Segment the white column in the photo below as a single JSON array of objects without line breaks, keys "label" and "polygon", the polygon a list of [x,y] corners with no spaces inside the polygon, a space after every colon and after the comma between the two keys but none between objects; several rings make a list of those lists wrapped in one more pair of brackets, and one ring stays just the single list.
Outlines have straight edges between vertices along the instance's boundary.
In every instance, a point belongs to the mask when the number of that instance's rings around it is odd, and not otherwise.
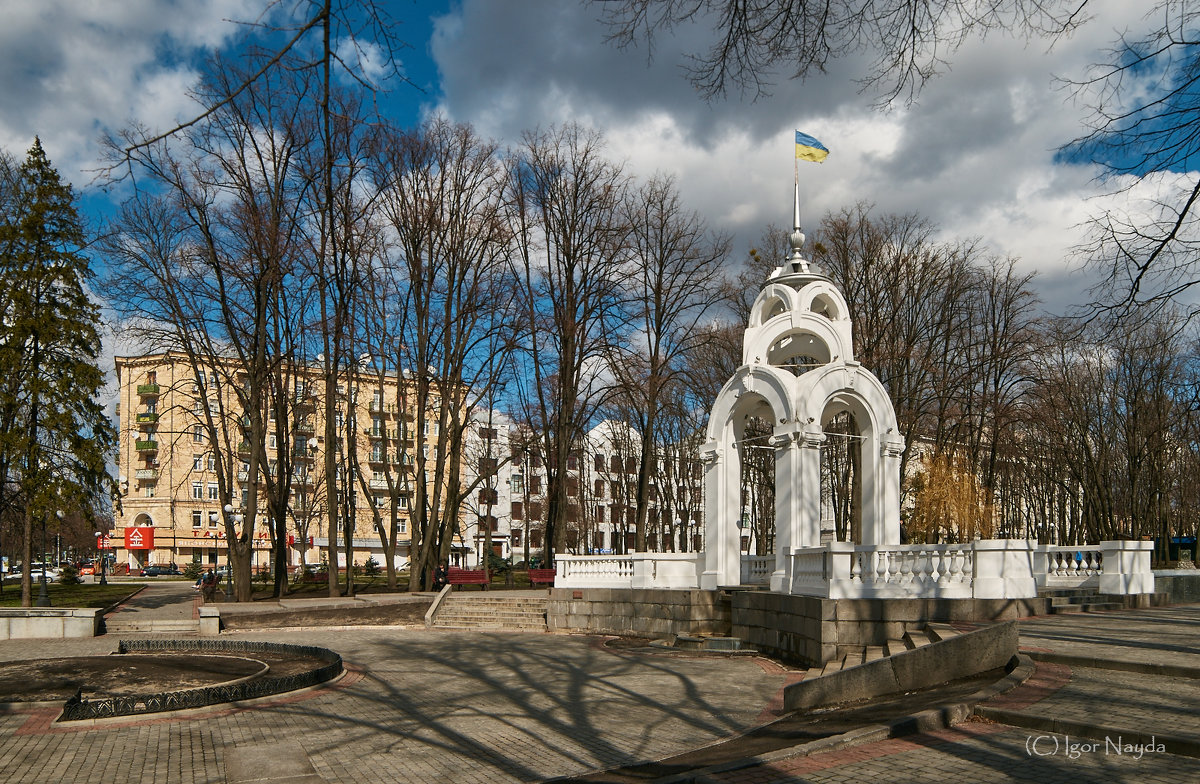
[{"label": "white column", "polygon": [[704,466],[705,520],[705,537],[704,570],[701,576],[701,588],[708,590],[736,586],[740,583],[740,532],[738,526],[739,477],[740,463],[736,452],[729,443],[708,442],[699,453]]},{"label": "white column", "polygon": [[770,578],[770,589],[774,592],[787,592],[791,582],[791,550],[800,540],[801,498],[805,490],[801,473],[800,452],[794,427],[783,426],[776,428],[769,442],[775,450],[775,567]]},{"label": "white column", "polygon": [[810,422],[799,436],[800,454],[800,479],[801,497],[797,530],[798,534],[792,546],[798,548],[817,547],[821,545],[821,486],[820,463],[822,446],[827,439],[820,427],[814,422]]}]

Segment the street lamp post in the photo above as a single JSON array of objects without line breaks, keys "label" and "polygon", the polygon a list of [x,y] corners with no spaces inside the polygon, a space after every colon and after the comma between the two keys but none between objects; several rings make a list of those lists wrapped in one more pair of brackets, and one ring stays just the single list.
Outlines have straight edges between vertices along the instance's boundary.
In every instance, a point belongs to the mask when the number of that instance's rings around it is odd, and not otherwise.
[{"label": "street lamp post", "polygon": [[[52,606],[47,592],[46,561],[47,540],[46,535],[46,521],[43,517],[42,526],[42,552],[41,556],[42,570],[39,593],[35,606],[40,607],[48,607]],[[56,515],[60,522],[63,518],[64,514],[61,510],[57,510]]]},{"label": "street lamp post", "polygon": [[98,530],[95,534],[97,538],[97,548],[99,552],[100,560],[100,570],[99,584],[103,585],[107,585],[106,572],[106,555],[102,546],[104,534]]},{"label": "street lamp post", "polygon": [[[230,544],[230,540],[229,531],[227,531],[226,539],[227,549],[227,562],[228,578],[225,591],[226,601],[230,602],[234,602],[232,559],[232,548]],[[226,504],[224,510],[235,527],[241,524],[245,517],[239,513],[235,514],[233,504]]]}]

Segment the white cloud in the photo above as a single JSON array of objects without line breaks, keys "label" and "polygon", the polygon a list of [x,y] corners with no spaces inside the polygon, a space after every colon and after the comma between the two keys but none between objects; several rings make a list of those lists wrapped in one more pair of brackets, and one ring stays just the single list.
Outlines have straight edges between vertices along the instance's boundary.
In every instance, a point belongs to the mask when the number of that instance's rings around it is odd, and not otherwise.
[{"label": "white cloud", "polygon": [[511,3],[465,0],[457,12],[439,22],[431,48],[443,78],[443,111],[501,139],[515,143],[521,130],[572,119],[605,131],[613,158],[625,160],[639,176],[659,170],[674,174],[688,201],[716,227],[736,232],[743,247],[756,239],[766,223],[787,224],[791,216],[791,131],[798,128],[824,141],[834,151],[822,166],[801,162],[800,175],[807,229],[819,214],[865,200],[888,212],[917,212],[940,226],[945,239],[980,237],[998,254],[1021,257],[1021,269],[1037,270],[1044,280],[1043,299],[1049,309],[1062,311],[1088,287],[1070,258],[1081,224],[1093,209],[1103,208],[1091,169],[1054,163],[1055,149],[1081,134],[1085,111],[1053,77],[1082,76],[1121,30],[1142,24],[1142,10],[1119,0],[1098,0],[1087,5],[1096,18],[1073,36],[1050,47],[1043,41],[1024,42],[1002,34],[968,42],[952,59],[952,68],[929,83],[914,105],[880,113],[871,109],[872,96],[857,93],[858,60],[837,61],[822,77],[778,84],[772,97],[754,102],[731,99],[706,105],[679,73],[683,52],[698,49],[702,31],[686,27],[661,40],[651,65],[641,52],[621,52],[604,43],[594,7],[545,0]]},{"label": "white cloud", "polygon": [[100,157],[99,138],[107,130],[118,130],[133,119],[153,128],[163,128],[193,113],[196,107],[186,93],[196,76],[189,63],[200,49],[219,45],[238,30],[229,19],[252,20],[261,12],[262,0],[127,0],[123,2],[77,2],[73,0],[41,0],[35,3],[12,3],[5,7],[5,23],[0,30],[0,81],[6,88],[0,95],[0,146],[20,156],[38,134],[55,165],[76,187],[86,186]]}]

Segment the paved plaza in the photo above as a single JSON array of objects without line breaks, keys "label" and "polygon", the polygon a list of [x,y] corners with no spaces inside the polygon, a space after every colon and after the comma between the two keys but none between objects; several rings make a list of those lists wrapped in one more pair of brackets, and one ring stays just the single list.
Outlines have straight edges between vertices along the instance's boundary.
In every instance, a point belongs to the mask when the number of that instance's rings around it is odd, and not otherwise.
[{"label": "paved plaza", "polygon": [[[177,716],[73,727],[52,724],[57,708],[23,708],[0,714],[0,770],[12,782],[247,782],[313,784],[324,782],[527,782],[580,774],[672,756],[774,719],[784,685],[799,676],[765,659],[656,656],[607,648],[599,637],[548,634],[435,632],[411,628],[345,627],[232,634],[229,638],[320,645],[341,653],[349,673],[334,685],[243,706],[208,709]],[[1119,755],[1080,737],[1028,726],[1057,720],[1117,731],[1141,731],[1197,740],[1200,726],[1200,605],[1022,621],[1022,646],[1043,658],[1032,680],[988,705],[1025,726],[976,719],[951,729],[802,756],[783,752],[694,774],[689,780],[732,783],[873,781],[1200,782],[1200,758],[1146,750]],[[117,639],[107,636],[91,640],[0,640],[0,661],[115,652]],[[178,616],[193,598],[173,587],[157,587],[139,600]]]}]

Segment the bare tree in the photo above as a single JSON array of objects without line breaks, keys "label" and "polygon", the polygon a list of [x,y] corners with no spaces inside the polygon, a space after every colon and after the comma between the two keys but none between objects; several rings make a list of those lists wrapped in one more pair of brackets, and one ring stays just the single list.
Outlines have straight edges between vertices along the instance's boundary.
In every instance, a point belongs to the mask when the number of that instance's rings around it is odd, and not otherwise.
[{"label": "bare tree", "polygon": [[620,341],[621,265],[627,251],[627,229],[620,214],[627,182],[623,170],[603,157],[600,136],[573,124],[545,131],[528,133],[511,166],[508,186],[522,322],[520,333],[522,370],[517,375],[528,382],[517,388],[526,417],[541,440],[540,451],[545,456],[549,499],[545,547],[548,562],[563,544],[568,500],[566,483],[568,456],[580,447],[591,416],[612,392],[612,381],[602,373],[603,360]]},{"label": "bare tree", "polygon": [[[176,138],[145,145],[137,129],[125,133],[126,148],[153,193],[141,193],[125,206],[115,234],[105,243],[114,271],[109,280],[114,300],[131,333],[157,347],[180,351],[192,368],[197,422],[215,456],[220,499],[227,508],[242,507],[244,523],[240,530],[229,513],[224,519],[238,600],[250,599],[249,565],[259,497],[266,479],[275,543],[286,542],[286,503],[290,462],[276,463],[268,454],[267,437],[271,407],[269,392],[290,369],[272,350],[272,335],[293,334],[295,325],[282,308],[295,272],[304,181],[296,175],[296,158],[306,143],[298,98],[304,86],[282,73],[280,80],[262,79]],[[226,94],[241,72],[230,64],[214,63],[202,100]],[[236,464],[244,461],[243,498],[235,498]],[[279,432],[287,439],[287,408],[275,408]],[[292,348],[276,342],[275,351]]]},{"label": "bare tree", "polygon": [[419,589],[428,570],[448,556],[455,532],[459,529],[465,500],[485,477],[476,472],[474,482],[464,483],[463,459],[472,412],[481,401],[492,401],[511,345],[512,289],[508,258],[510,230],[504,214],[504,176],[495,145],[480,139],[470,127],[435,118],[410,133],[393,134],[377,159],[375,176],[381,191],[381,209],[395,241],[394,267],[390,270],[404,315],[398,343],[393,346],[396,366],[409,372],[412,398],[402,410],[413,412],[418,446],[412,451],[412,588]]},{"label": "bare tree", "polygon": [[630,309],[636,322],[636,339],[611,363],[623,406],[638,434],[635,509],[636,550],[646,552],[646,529],[650,508],[650,489],[662,443],[658,420],[672,397],[673,387],[683,383],[694,352],[709,336],[702,323],[710,317],[721,296],[722,265],[728,255],[729,239],[711,234],[697,214],[686,211],[671,178],[659,175],[629,195],[625,209],[632,258],[628,264]]},{"label": "bare tree", "polygon": [[1000,29],[1029,37],[1041,36],[1058,37],[1073,30],[1083,21],[1082,11],[1088,0],[757,0],[592,0],[603,7],[603,17],[611,29],[610,40],[625,48],[644,40],[652,53],[656,35],[670,34],[677,26],[698,25],[710,28],[713,42],[706,52],[691,55],[687,76],[706,98],[722,96],[730,86],[756,97],[766,96],[779,71],[785,78],[800,79],[822,72],[831,61],[867,51],[873,58],[864,77],[865,83],[882,93],[884,103],[903,96],[911,100],[927,81],[949,66],[949,58],[966,39]]}]

